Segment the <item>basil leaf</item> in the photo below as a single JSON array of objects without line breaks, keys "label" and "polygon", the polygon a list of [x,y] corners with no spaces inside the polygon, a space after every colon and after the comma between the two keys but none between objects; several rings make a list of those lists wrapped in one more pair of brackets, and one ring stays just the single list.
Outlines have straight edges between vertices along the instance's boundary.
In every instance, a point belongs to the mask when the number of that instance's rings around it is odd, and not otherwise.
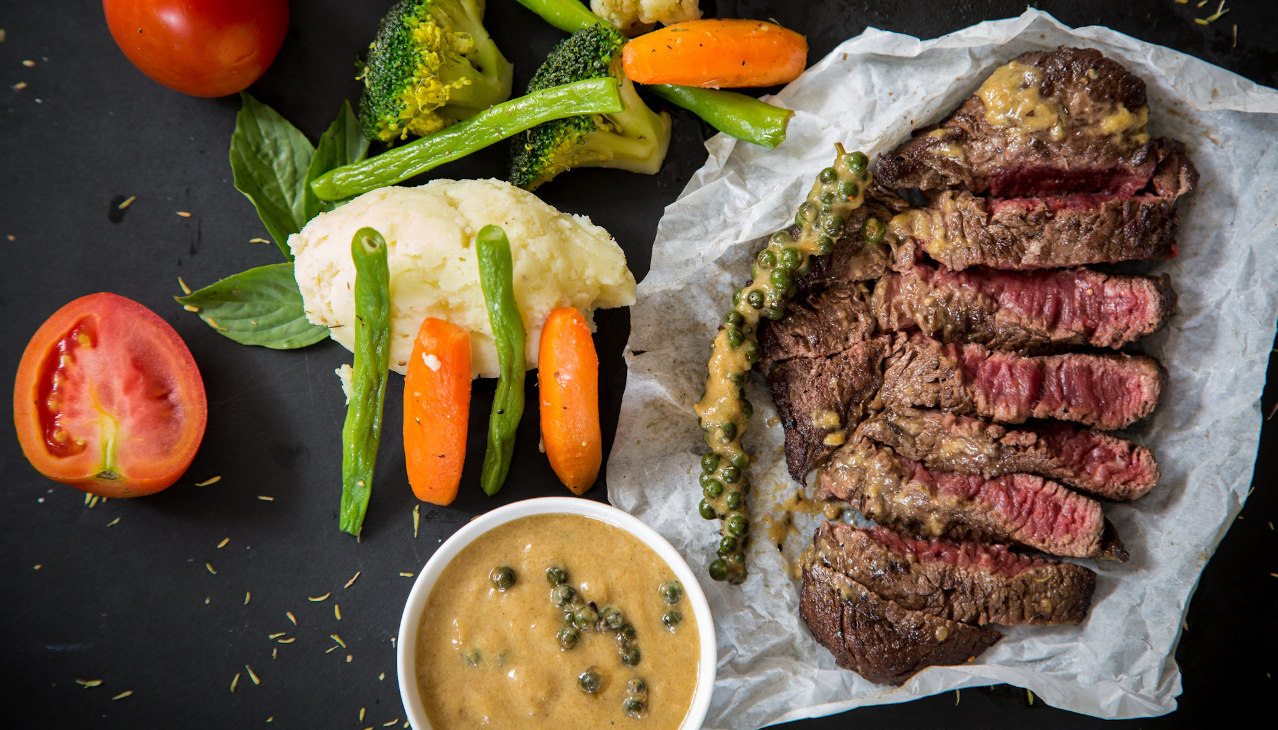
[{"label": "basil leaf", "polygon": [[364,136],[357,117],[348,101],[344,100],[336,118],[321,137],[307,171],[304,193],[304,209],[306,222],[320,213],[334,209],[338,203],[318,199],[310,189],[309,182],[333,169],[363,160],[369,148],[369,140]]},{"label": "basil leaf", "polygon": [[304,314],[303,300],[294,277],[294,265],[289,262],[258,267],[226,278],[175,300],[189,310],[196,311],[201,319],[223,335],[241,344],[262,346],[274,349],[296,349],[316,343],[328,336],[329,328],[310,323]]},{"label": "basil leaf", "polygon": [[299,130],[268,106],[257,101],[249,94],[241,92],[243,106],[237,114],[230,150],[230,159],[235,187],[252,202],[268,232],[288,260],[293,259],[287,244],[288,235],[299,231],[306,221],[304,194],[308,189],[306,173],[314,154],[314,147]]}]

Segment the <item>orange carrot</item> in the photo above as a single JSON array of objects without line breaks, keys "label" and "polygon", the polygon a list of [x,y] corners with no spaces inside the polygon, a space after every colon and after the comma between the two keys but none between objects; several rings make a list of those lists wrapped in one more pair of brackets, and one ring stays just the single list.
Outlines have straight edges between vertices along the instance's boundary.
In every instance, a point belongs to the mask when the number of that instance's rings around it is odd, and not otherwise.
[{"label": "orange carrot", "polygon": [[602,441],[598,404],[598,360],[589,329],[582,314],[575,307],[553,309],[543,326],[539,346],[539,369],[540,421],[543,445],[553,470],[561,481],[575,494],[581,495],[594,484],[602,462]]},{"label": "orange carrot", "polygon": [[740,19],[705,19],[675,24],[634,38],[623,47],[623,66],[625,75],[635,82],[643,84],[670,84],[711,88],[761,87],[787,83],[801,75],[806,63],[807,41],[802,35],[772,23]]},{"label": "orange carrot", "polygon": [[423,321],[414,344],[404,383],[404,421],[403,438],[408,477],[411,488],[418,499],[440,505],[450,504],[457,496],[465,453],[471,385],[471,361],[470,338],[467,330],[443,320],[429,317]]}]

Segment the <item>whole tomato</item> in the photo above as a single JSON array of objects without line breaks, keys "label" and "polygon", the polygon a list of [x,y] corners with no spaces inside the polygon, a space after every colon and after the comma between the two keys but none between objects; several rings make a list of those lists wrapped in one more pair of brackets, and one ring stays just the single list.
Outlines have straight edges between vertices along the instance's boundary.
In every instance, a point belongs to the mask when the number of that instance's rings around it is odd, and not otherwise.
[{"label": "whole tomato", "polygon": [[203,97],[218,97],[239,92],[257,80],[272,63],[282,43],[288,27],[289,9],[287,0],[103,0],[103,6],[110,32],[120,48],[134,65],[155,81],[186,94]]},{"label": "whole tomato", "polygon": [[14,423],[24,455],[43,476],[104,497],[131,497],[155,493],[176,481],[192,462],[203,437],[207,418],[207,403],[202,378],[188,349],[174,329],[148,308],[132,300],[110,293],[98,293],[76,299],[55,312],[37,331],[23,353],[15,380]]}]

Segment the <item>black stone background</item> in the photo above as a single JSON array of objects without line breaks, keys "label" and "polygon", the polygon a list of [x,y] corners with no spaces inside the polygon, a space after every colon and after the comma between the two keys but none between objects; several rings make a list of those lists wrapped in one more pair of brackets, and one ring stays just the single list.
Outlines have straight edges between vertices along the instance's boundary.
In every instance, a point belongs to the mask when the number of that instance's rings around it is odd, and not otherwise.
[{"label": "black stone background", "polygon": [[[23,348],[39,324],[68,300],[94,291],[112,291],[144,303],[176,326],[204,373],[210,409],[207,435],[191,469],[177,485],[156,496],[86,508],[80,492],[42,479],[21,456],[9,418],[0,419],[0,721],[4,727],[115,728],[367,727],[403,719],[391,642],[411,580],[442,539],[477,513],[517,499],[565,493],[538,452],[535,410],[521,428],[512,479],[496,499],[485,499],[475,486],[494,381],[477,381],[463,494],[450,508],[423,507],[420,536],[414,539],[398,424],[402,379],[393,376],[386,398],[385,436],[362,544],[335,529],[343,400],[332,372],[349,354],[331,341],[294,353],[243,347],[226,340],[173,302],[179,275],[195,287],[280,257],[274,246],[248,242],[265,234],[250,205],[233,187],[226,155],[238,100],[190,98],[165,89],[138,73],[114,46],[96,1],[0,2],[0,66],[0,379],[10,383]],[[1253,493],[1202,576],[1177,653],[1185,685],[1177,713],[1120,724],[1140,728],[1198,727],[1272,715],[1277,572],[1274,491],[1278,424],[1269,420],[1262,434]],[[316,139],[344,99],[357,97],[353,66],[389,2],[294,1],[289,33],[275,64],[250,91]],[[1208,28],[1193,23],[1214,9],[1166,0],[1056,0],[1036,4],[1072,26],[1099,24],[1189,53],[1271,86],[1278,85],[1278,4],[1263,0],[1231,0],[1229,13]],[[565,211],[588,214],[621,241],[636,277],[644,277],[659,216],[704,159],[705,125],[679,110],[666,167],[652,178],[613,171],[576,171],[543,188],[542,197]],[[929,38],[978,22],[1018,15],[1026,5],[1015,0],[830,0],[806,2],[702,0],[708,16],[773,18],[809,36],[812,62],[869,25]],[[1002,686],[865,709],[787,727],[1100,728],[1102,721],[1047,707],[1021,689]],[[490,0],[487,25],[515,65],[517,89],[560,35],[509,0]],[[606,448],[610,447],[625,378],[621,357],[629,316],[623,309],[598,314]],[[504,154],[498,147],[436,170],[440,177],[500,176]],[[1278,399],[1275,357],[1261,408],[1270,413]],[[116,202],[131,195],[137,199],[118,222],[109,218]],[[284,630],[297,641],[281,646],[266,637]],[[342,637],[348,648],[331,651],[331,633]],[[100,687],[82,688],[75,679],[102,679]],[[262,684],[250,683],[246,663]],[[604,499],[602,483],[589,496]],[[217,484],[194,486],[217,474]]]}]

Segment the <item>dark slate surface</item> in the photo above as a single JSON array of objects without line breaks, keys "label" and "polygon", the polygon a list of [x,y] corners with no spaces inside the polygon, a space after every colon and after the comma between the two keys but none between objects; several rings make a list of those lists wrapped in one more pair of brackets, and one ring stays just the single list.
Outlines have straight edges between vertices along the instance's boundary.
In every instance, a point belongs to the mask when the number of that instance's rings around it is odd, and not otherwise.
[{"label": "dark slate surface", "polygon": [[[179,275],[194,286],[279,258],[273,246],[248,242],[264,233],[250,205],[233,189],[226,153],[238,101],[189,98],[162,88],[138,73],[112,44],[98,2],[28,3],[5,0],[0,5],[0,42],[1,235],[0,376],[10,383],[22,349],[39,324],[66,301],[94,291],[114,291],[158,311],[186,340],[203,372],[210,405],[209,431],[190,471],[176,486],[155,497],[86,507],[80,492],[42,479],[22,458],[8,417],[0,426],[0,595],[0,703],[4,727],[223,728],[272,724],[288,727],[368,727],[403,719],[391,643],[411,578],[442,540],[476,513],[519,498],[563,493],[537,448],[536,418],[523,422],[512,481],[496,499],[485,499],[475,487],[493,381],[476,383],[464,493],[450,509],[426,508],[415,540],[399,438],[385,438],[362,544],[335,529],[343,400],[332,372],[348,355],[332,342],[292,353],[241,347],[223,338],[172,302]],[[1203,574],[1177,654],[1186,687],[1176,714],[1123,724],[1143,728],[1197,727],[1268,708],[1274,686],[1276,553],[1274,481],[1278,480],[1278,426],[1269,420],[1262,435],[1254,493]],[[1192,54],[1268,85],[1278,85],[1278,9],[1267,0],[1230,1],[1231,12],[1209,28],[1192,23],[1212,10],[1170,0],[1060,0],[1038,4],[1072,26],[1099,24]],[[252,91],[314,138],[324,129],[344,96],[354,98],[353,62],[367,43],[387,2],[308,1],[294,3],[290,30],[278,60]],[[608,171],[576,172],[543,189],[545,199],[567,211],[586,213],[617,236],[639,278],[649,269],[649,247],[661,213],[704,159],[702,124],[679,111],[666,168],[653,178]],[[1018,15],[1025,5],[1015,0],[840,0],[703,2],[707,15],[773,18],[808,35],[814,60],[868,24],[929,38],[984,20]],[[1000,686],[859,711],[786,727],[1101,727],[1103,722],[1046,707],[1017,688]],[[516,65],[518,88],[559,35],[508,0],[491,0],[488,26]],[[614,428],[625,376],[621,357],[629,316],[624,310],[599,316],[605,434]],[[494,149],[437,171],[448,177],[501,175],[502,153]],[[387,394],[386,423],[400,419],[401,379],[393,378]],[[1268,414],[1278,399],[1275,359],[1261,406]],[[122,216],[110,216],[115,203],[131,195],[137,200]],[[284,646],[267,639],[277,631],[297,639]],[[101,679],[101,686],[85,690],[75,680]],[[251,683],[244,665],[251,665],[262,684]],[[331,651],[333,633],[349,647]]]}]

